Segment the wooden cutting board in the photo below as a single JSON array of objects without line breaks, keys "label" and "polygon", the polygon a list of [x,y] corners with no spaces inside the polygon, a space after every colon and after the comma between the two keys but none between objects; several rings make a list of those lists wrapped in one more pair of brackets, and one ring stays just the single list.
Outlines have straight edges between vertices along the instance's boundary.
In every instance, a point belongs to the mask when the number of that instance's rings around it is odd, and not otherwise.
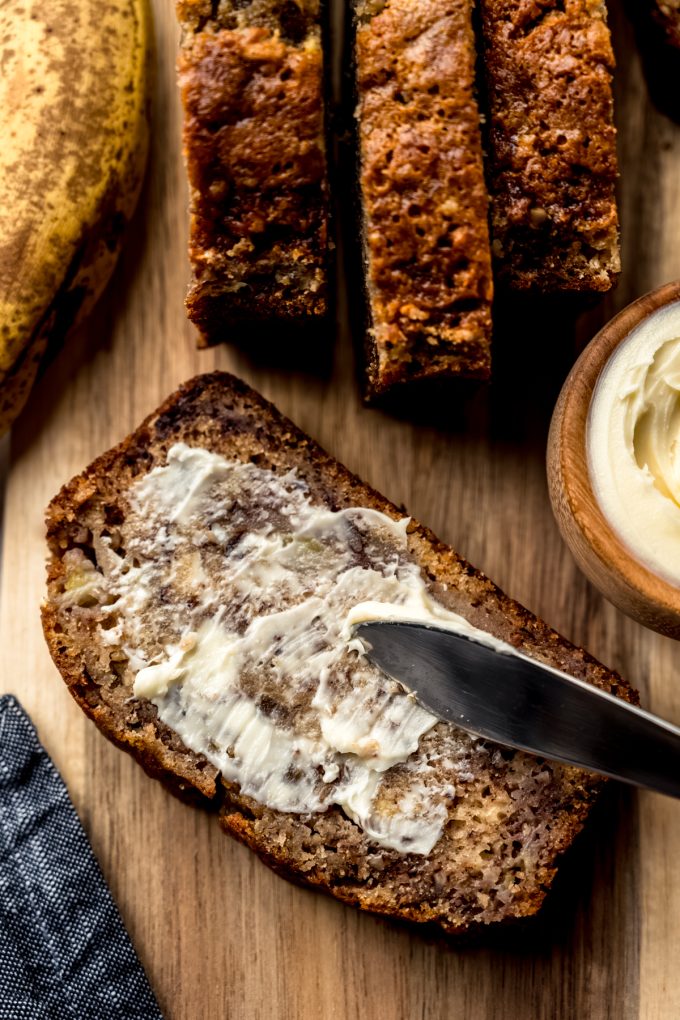
[{"label": "wooden cutting board", "polygon": [[611,12],[618,58],[617,117],[620,133],[625,273],[615,294],[575,324],[540,313],[507,313],[498,325],[495,382],[442,409],[414,406],[402,417],[363,408],[358,397],[351,344],[343,327],[330,363],[293,369],[284,350],[276,367],[226,347],[199,352],[182,304],[186,285],[187,198],[179,135],[180,115],[174,77],[177,36],[171,0],[155,0],[157,81],[150,171],[136,221],[113,282],[92,318],[50,367],[12,433],[5,513],[0,622],[1,687],[16,694],[31,714],[67,785],[166,1016],[172,1020],[366,1018],[373,1020],[457,1018],[671,1018],[680,1016],[680,804],[657,796],[611,791],[568,863],[544,917],[525,933],[511,932],[490,946],[465,948],[368,916],[278,879],[244,848],[222,835],[213,819],[176,801],[103,738],[71,700],[44,648],[37,609],[43,594],[43,508],[61,484],[130,430],[174,388],[193,374],[219,367],[240,374],[356,472],[431,527],[515,597],[639,686],[645,705],[680,724],[680,645],[646,631],[617,612],[583,579],[558,536],[545,492],[544,451],[550,412],[578,342],[590,337],[602,320],[640,293],[680,275],[680,127],[651,105],[630,23],[617,8]]}]

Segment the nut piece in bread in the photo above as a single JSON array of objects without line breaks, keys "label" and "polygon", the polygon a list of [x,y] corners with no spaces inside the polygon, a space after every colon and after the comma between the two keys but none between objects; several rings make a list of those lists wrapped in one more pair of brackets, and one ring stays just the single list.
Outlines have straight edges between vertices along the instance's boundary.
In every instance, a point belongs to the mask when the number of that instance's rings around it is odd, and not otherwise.
[{"label": "nut piece in bread", "polygon": [[604,2],[595,0],[480,0],[480,6],[489,121],[487,170],[491,196],[491,234],[498,283],[515,290],[549,294],[605,292],[611,288],[620,270],[620,259],[615,184],[617,176],[616,136],[613,118],[612,77],[614,61]]},{"label": "nut piece in bread", "polygon": [[[217,606],[225,607],[239,635],[249,634],[253,621],[268,625],[287,604],[281,573],[255,612],[251,587],[224,599],[224,565],[277,539],[282,512],[269,495],[254,503],[230,478],[258,474],[274,492],[274,482],[317,509],[328,524],[358,507],[380,521],[400,522],[403,567],[415,572],[436,604],[542,661],[629,699],[636,696],[620,679],[502,593],[449,548],[349,472],[245,384],[219,372],[188,382],[121,444],[105,454],[63,488],[48,507],[48,598],[43,610],[44,631],[51,654],[73,696],[104,733],[175,791],[217,805],[224,829],[248,845],[275,870],[368,910],[414,921],[433,921],[450,933],[536,913],[553,879],[561,856],[582,827],[602,781],[579,771],[485,743],[441,722],[423,732],[410,758],[382,773],[382,784],[397,792],[416,767],[425,771],[425,788],[451,778],[453,789],[436,804],[442,830],[429,852],[407,852],[373,838],[331,799],[326,810],[278,810],[245,792],[233,778],[225,778],[206,756],[190,749],[161,716],[164,709],[134,690],[143,667],[123,646],[118,584],[125,575],[146,570],[139,588],[132,585],[136,620],[149,642],[166,645],[187,614],[206,614],[212,627]],[[321,677],[297,691],[280,660],[263,659],[259,667],[236,679],[249,690],[251,716],[262,729],[274,720],[279,736],[298,732],[300,706],[321,688]],[[165,513],[160,502],[143,521],[138,512],[138,494],[163,480],[179,446],[200,459],[226,458],[230,469],[219,468],[229,488],[221,499],[203,475]],[[357,527],[348,545],[359,573],[373,555]],[[199,517],[186,516],[185,496],[189,491],[208,501]],[[299,547],[301,556],[326,555],[329,550],[309,535]],[[301,644],[305,661],[319,651],[318,632]],[[358,684],[353,668],[323,682]],[[322,569],[311,574],[309,597],[318,595]],[[189,682],[181,669],[165,676],[168,685]],[[395,567],[394,550],[387,542],[379,558]],[[259,577],[267,577],[267,558],[258,560]],[[182,545],[177,521],[190,531]],[[239,762],[239,745],[226,751]],[[143,539],[151,520],[153,540]],[[183,635],[184,650],[197,647]],[[292,544],[278,543],[289,556]],[[222,711],[219,693],[213,711]]]},{"label": "nut piece in bread", "polygon": [[203,346],[229,338],[225,330],[236,324],[278,320],[290,324],[310,325],[326,316],[328,305],[328,194],[324,131],[324,80],[320,0],[281,4],[270,0],[234,0],[211,5],[200,0],[180,0],[176,6],[183,35],[178,70],[184,113],[184,148],[191,192],[190,258],[193,276],[186,303],[189,317],[199,329]]},{"label": "nut piece in bread", "polygon": [[381,395],[400,383],[435,377],[489,377],[492,285],[487,217],[488,201],[483,172],[479,113],[474,94],[475,49],[469,0],[353,0],[358,169],[358,203],[360,213],[366,299],[366,362],[368,397]]}]

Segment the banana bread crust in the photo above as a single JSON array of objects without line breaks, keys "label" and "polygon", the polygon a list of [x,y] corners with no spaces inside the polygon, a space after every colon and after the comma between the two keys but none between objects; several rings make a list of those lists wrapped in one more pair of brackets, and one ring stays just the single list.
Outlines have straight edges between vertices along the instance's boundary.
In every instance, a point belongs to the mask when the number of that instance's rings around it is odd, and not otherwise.
[{"label": "banana bread crust", "polygon": [[[107,452],[61,490],[48,509],[48,599],[43,609],[43,624],[50,651],[74,698],[110,739],[133,754],[147,771],[184,797],[194,796],[218,811],[223,828],[253,849],[271,867],[295,881],[313,885],[364,909],[415,921],[434,921],[450,933],[536,913],[554,876],[559,858],[582,827],[602,781],[579,771],[467,739],[471,776],[459,792],[441,843],[426,857],[378,848],[338,807],[313,815],[283,814],[242,795],[235,784],[224,782],[211,764],[189,750],[159,719],[154,704],[133,696],[130,679],[109,646],[96,641],[97,610],[65,611],[60,597],[66,581],[65,552],[78,547],[93,557],[93,534],[113,534],[125,517],[127,488],[165,459],[169,447],[180,441],[282,473],[294,470],[306,483],[313,501],[335,510],[350,506],[370,506],[398,520],[404,514],[353,475],[243,383],[220,372],[189,381],[117,448]],[[505,595],[423,526],[410,522],[408,544],[438,600],[474,623],[543,661],[633,701],[636,694],[621,680]]]},{"label": "banana bread crust", "polygon": [[614,61],[604,4],[599,0],[480,0],[489,114],[489,186],[491,194],[492,245],[499,282],[518,290],[543,292],[602,292],[612,287],[620,268],[615,184],[617,176],[616,144],[611,83]]},{"label": "banana bread crust", "polygon": [[184,33],[178,68],[184,115],[183,143],[191,191],[190,259],[194,275],[187,299],[188,315],[201,331],[203,345],[226,339],[223,330],[237,324],[277,319],[292,323],[313,323],[327,314],[328,200],[324,131],[324,73],[318,0],[302,9],[291,3],[220,4],[216,18],[205,12],[205,4],[185,0],[177,6]]},{"label": "banana bread crust", "polygon": [[492,285],[487,218],[488,199],[484,182],[478,108],[474,96],[474,48],[470,0],[380,0],[354,0],[355,66],[358,109],[359,186],[368,312],[366,352],[369,395],[378,395],[401,382],[435,376],[462,376],[482,378],[489,377]]}]

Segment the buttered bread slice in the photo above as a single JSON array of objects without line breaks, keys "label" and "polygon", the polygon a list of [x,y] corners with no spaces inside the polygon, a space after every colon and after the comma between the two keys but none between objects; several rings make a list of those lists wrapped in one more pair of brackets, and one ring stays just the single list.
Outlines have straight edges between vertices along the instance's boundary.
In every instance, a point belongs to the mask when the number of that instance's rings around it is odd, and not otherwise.
[{"label": "buttered bread slice", "polygon": [[75,698],[100,729],[177,792],[216,803],[222,825],[278,871],[367,909],[415,921],[437,921],[448,933],[536,912],[555,874],[558,858],[581,828],[601,782],[576,770],[490,745],[432,717],[400,686],[367,661],[352,625],[368,611],[442,623],[500,645],[510,645],[587,681],[630,697],[621,680],[516,604],[427,531],[348,472],[253,391],[233,377],[219,373],[192,379],[134,433],[65,486],[48,508],[49,574],[43,621],[50,652]]}]

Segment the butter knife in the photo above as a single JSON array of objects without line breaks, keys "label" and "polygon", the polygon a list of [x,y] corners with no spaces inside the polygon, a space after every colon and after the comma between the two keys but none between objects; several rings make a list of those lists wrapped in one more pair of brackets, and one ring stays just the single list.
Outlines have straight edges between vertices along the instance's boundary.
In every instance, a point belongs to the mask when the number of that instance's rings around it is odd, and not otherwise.
[{"label": "butter knife", "polygon": [[680,797],[680,729],[655,716],[593,686],[516,651],[500,651],[467,636],[423,624],[381,621],[358,624],[354,632],[363,644],[369,659],[412,692],[420,705],[434,715],[481,738],[676,797]]}]

